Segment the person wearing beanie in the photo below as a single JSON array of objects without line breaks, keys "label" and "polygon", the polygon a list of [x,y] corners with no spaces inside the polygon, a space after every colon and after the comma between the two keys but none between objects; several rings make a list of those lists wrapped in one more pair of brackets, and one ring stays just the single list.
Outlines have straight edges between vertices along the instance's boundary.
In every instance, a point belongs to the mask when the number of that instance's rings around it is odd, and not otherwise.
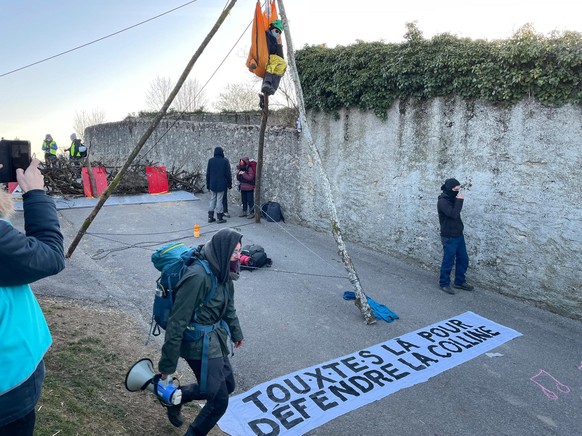
[{"label": "person wearing beanie", "polygon": [[[227,189],[232,188],[232,175],[229,161],[224,156],[224,150],[220,147],[214,148],[214,157],[208,160],[206,175],[206,187],[211,193],[208,214],[208,222],[226,223],[224,217],[223,198]],[[215,211],[217,215],[216,220],[214,216]]]},{"label": "person wearing beanie", "polygon": [[[441,240],[443,248],[443,257],[440,272],[439,285],[441,290],[452,295],[456,293],[453,288],[471,291],[475,288],[466,282],[465,275],[468,267],[469,261],[463,233],[464,227],[461,217],[461,212],[464,201],[464,195],[461,191],[461,184],[456,178],[448,178],[441,187],[442,193],[438,198],[437,205],[440,227]],[[455,264],[455,276],[452,289],[450,275]]]}]

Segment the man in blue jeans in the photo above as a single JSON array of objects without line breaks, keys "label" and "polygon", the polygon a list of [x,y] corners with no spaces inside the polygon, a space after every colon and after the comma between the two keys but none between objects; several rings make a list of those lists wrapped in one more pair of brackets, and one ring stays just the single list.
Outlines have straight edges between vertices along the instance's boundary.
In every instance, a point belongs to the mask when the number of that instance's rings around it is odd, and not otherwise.
[{"label": "man in blue jeans", "polygon": [[461,217],[461,212],[464,200],[464,195],[460,192],[461,188],[460,182],[456,179],[450,178],[440,187],[443,192],[438,198],[437,207],[439,218],[441,234],[441,239],[443,247],[443,257],[440,272],[439,286],[441,290],[452,295],[456,293],[451,287],[451,282],[450,277],[453,267],[456,261],[455,276],[453,287],[459,289],[469,291],[473,291],[474,287],[466,283],[465,275],[469,262],[463,232],[464,227]]}]

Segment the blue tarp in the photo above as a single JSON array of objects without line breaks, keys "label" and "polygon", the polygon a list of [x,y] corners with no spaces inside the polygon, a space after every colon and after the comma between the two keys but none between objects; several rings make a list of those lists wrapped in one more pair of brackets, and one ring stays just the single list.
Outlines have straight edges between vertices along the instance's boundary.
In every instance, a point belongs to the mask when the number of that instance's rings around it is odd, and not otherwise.
[{"label": "blue tarp", "polygon": [[[368,303],[370,306],[374,315],[378,319],[382,319],[389,323],[399,318],[396,314],[392,312],[389,308],[384,305],[378,303],[371,298],[366,296]],[[343,295],[344,300],[356,300],[355,292],[351,291],[346,291]]]}]

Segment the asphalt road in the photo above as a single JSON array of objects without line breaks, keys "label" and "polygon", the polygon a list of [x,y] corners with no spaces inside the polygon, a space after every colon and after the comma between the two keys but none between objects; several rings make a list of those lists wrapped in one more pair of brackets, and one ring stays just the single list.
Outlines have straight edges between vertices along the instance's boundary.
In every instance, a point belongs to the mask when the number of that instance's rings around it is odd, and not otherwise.
[{"label": "asphalt road", "polygon": [[[431,272],[353,244],[348,247],[364,289],[370,297],[397,313],[401,319],[389,324],[382,321],[367,326],[353,303],[342,300],[343,292],[351,289],[331,235],[284,223],[256,223],[245,218],[231,218],[224,225],[206,224],[207,196],[203,194],[200,201],[111,206],[102,209],[61,274],[35,283],[32,288],[39,294],[70,298],[84,303],[118,308],[141,321],[146,337],[157,273],[149,259],[154,248],[172,239],[180,239],[190,244],[205,243],[220,227],[231,226],[244,234],[243,243],[259,243],[273,260],[273,268],[243,273],[236,285],[236,304],[246,343],[232,358],[238,394],[268,380],[360,350],[469,311],[524,334],[492,350],[502,356],[490,357],[484,354],[421,383],[402,390],[337,418],[311,431],[310,435],[541,435],[582,435],[582,322],[571,320],[481,288],[472,293],[460,291],[453,296],[440,292],[437,283],[437,264]],[[60,211],[66,249],[91,209],[70,209]],[[549,390],[556,393],[557,399],[550,399],[531,378],[541,371],[544,376],[536,378]],[[192,238],[195,223],[203,226],[200,239]],[[20,213],[13,221],[17,227],[23,226]],[[231,206],[232,217],[238,215],[239,209]],[[148,347],[159,347],[159,341],[153,340]]]}]

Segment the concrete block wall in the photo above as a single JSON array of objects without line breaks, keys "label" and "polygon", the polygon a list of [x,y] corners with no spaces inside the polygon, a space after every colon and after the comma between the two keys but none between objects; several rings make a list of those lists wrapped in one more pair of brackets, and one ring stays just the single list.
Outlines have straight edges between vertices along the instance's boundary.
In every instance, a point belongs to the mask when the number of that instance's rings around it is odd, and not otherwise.
[{"label": "concrete block wall", "polygon": [[[308,121],[331,185],[345,239],[406,259],[434,272],[437,291],[441,251],[436,201],[445,178],[454,177],[467,184],[463,217],[470,260],[468,280],[574,318],[582,319],[582,158],[579,151],[582,138],[582,108],[577,106],[550,108],[528,100],[509,108],[451,98],[439,98],[421,102],[405,101],[394,103],[383,122],[371,113],[345,109],[337,115],[310,112]],[[321,193],[322,183],[306,140],[292,128],[270,127],[266,133],[263,176],[263,202],[272,200],[281,202],[286,219],[324,231],[330,228],[329,214]],[[194,120],[179,122],[170,129],[172,121],[163,121],[145,147],[149,160],[168,166],[204,171],[215,146],[223,146],[234,170],[238,157],[246,155],[256,158],[259,126]],[[86,142],[91,141],[95,158],[121,164],[149,125],[147,121],[131,120],[92,127],[86,131]]]}]

